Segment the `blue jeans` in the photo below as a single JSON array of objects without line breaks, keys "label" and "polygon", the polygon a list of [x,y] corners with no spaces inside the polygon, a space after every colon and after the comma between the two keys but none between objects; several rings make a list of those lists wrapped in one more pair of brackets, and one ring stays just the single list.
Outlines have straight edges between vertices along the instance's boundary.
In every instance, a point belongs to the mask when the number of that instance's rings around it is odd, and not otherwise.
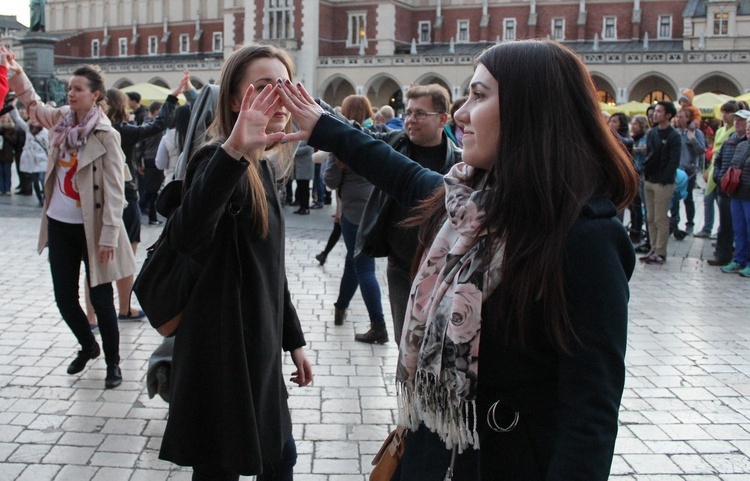
[{"label": "blue jeans", "polygon": [[704,225],[702,229],[703,232],[710,233],[712,232],[715,220],[715,213],[714,204],[718,204],[718,193],[715,187],[714,190],[709,194],[705,194],[704,199]]},{"label": "blue jeans", "polygon": [[0,193],[11,192],[11,174],[12,162],[0,162]]},{"label": "blue jeans", "polygon": [[345,259],[345,266],[340,285],[339,294],[336,306],[343,309],[347,308],[358,287],[360,288],[371,321],[378,322],[385,322],[382,308],[380,287],[375,276],[375,262],[373,258],[361,255],[355,260],[353,258],[358,226],[349,222],[342,213],[341,218],[341,229],[347,251]]},{"label": "blue jeans", "polygon": [[734,261],[744,267],[750,267],[750,200],[742,199],[731,199],[731,210],[734,234],[734,242],[735,246]]},{"label": "blue jeans", "polygon": [[314,176],[313,183],[313,188],[316,195],[315,202],[322,205],[324,202],[326,195],[326,189],[324,184],[320,175],[321,169],[321,164],[315,164]]}]

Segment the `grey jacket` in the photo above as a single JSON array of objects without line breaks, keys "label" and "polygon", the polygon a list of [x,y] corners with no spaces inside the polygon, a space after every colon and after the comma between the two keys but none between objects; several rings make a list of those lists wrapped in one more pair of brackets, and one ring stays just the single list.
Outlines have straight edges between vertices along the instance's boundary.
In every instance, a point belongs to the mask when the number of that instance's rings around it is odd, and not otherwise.
[{"label": "grey jacket", "polygon": [[692,140],[688,139],[687,134],[688,130],[678,130],[682,139],[682,144],[679,167],[691,176],[695,175],[701,157],[705,154],[705,135],[699,130],[695,131],[695,136]]},{"label": "grey jacket", "polygon": [[357,174],[347,166],[340,167],[337,158],[333,155],[329,155],[323,163],[321,175],[326,186],[331,189],[338,189],[341,205],[341,211],[346,220],[352,224],[359,225],[361,217],[368,199],[373,189],[373,185],[363,177]]},{"label": "grey jacket", "polygon": [[750,200],[750,144],[748,141],[739,143],[735,151],[731,162],[731,166],[741,168],[742,172],[739,186],[729,197],[733,199],[744,200]]}]

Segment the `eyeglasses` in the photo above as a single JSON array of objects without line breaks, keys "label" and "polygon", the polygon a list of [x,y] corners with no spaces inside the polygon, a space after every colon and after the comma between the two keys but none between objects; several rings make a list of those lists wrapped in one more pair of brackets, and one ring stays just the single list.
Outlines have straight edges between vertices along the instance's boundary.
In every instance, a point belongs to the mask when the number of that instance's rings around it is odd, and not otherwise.
[{"label": "eyeglasses", "polygon": [[408,118],[413,116],[415,119],[419,120],[423,120],[427,117],[429,116],[442,114],[444,112],[434,112],[418,111],[414,112],[410,111],[407,110],[404,115],[404,120],[408,119]]}]

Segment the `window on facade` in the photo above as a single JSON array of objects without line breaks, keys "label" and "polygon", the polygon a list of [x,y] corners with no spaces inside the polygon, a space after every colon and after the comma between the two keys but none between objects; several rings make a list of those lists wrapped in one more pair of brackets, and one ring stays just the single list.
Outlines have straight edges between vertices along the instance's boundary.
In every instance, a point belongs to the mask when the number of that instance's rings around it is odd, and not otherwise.
[{"label": "window on facade", "polygon": [[551,28],[551,37],[556,40],[565,40],[565,18],[553,18]]},{"label": "window on facade", "polygon": [[603,18],[603,27],[602,38],[610,40],[617,38],[616,31],[616,17],[612,16],[608,16]]},{"label": "window on facade", "polygon": [[457,35],[456,42],[470,42],[469,25],[469,20],[457,20]]},{"label": "window on facade", "polygon": [[366,39],[366,13],[363,12],[349,13],[347,47],[358,46]]},{"label": "window on facade", "polygon": [[120,38],[118,39],[119,51],[119,56],[127,56],[128,54],[128,43],[127,38]]},{"label": "window on facade", "polygon": [[658,33],[658,38],[663,39],[670,39],[672,36],[672,17],[668,15],[659,16]]},{"label": "window on facade", "polygon": [[158,51],[158,37],[156,36],[149,36],[148,41],[148,54],[151,55],[157,55]]},{"label": "window on facade", "polygon": [[419,43],[430,43],[431,39],[431,23],[428,21],[420,21],[418,25],[419,31],[419,36],[418,34]]},{"label": "window on facade", "polygon": [[214,32],[213,35],[213,46],[212,50],[215,52],[219,52],[223,51],[223,36],[222,32]]},{"label": "window on facade", "polygon": [[181,34],[179,38],[179,52],[182,53],[189,53],[190,51],[189,35],[187,34]]},{"label": "window on facade", "polygon": [[91,57],[96,58],[100,57],[100,42],[98,39],[94,39],[91,43]]},{"label": "window on facade", "polygon": [[724,12],[714,13],[714,35],[728,35],[729,13]]},{"label": "window on facade", "polygon": [[293,0],[266,0],[267,6],[268,28],[268,38],[273,39],[285,39],[293,37],[293,25],[292,21],[293,7]]},{"label": "window on facade", "polygon": [[516,18],[508,18],[503,21],[504,28],[504,32],[503,39],[507,41],[511,41],[516,39]]}]

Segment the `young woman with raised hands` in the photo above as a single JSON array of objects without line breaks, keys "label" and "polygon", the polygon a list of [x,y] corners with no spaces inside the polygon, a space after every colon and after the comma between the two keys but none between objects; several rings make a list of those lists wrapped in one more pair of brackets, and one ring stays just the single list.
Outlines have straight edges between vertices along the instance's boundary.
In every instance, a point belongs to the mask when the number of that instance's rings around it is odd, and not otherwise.
[{"label": "young woman with raised hands", "polygon": [[282,370],[282,350],[288,351],[296,368],[290,381],[304,387],[312,381],[312,369],[304,351],[305,340],[286,282],[284,254],[284,215],[276,192],[277,176],[294,155],[290,145],[279,144],[291,126],[291,117],[274,90],[277,78],[292,78],[293,63],[285,51],[269,46],[248,45],[234,52],[223,65],[217,114],[207,133],[207,143],[190,159],[185,182],[189,187],[182,202],[165,226],[166,241],[176,250],[189,255],[203,266],[174,341],[169,415],[159,458],[193,468],[193,480],[238,480],[240,475],[257,475],[258,481],[291,481],[296,451]]},{"label": "young woman with raised hands", "polygon": [[[418,205],[418,214],[409,223],[420,226],[422,247],[410,297],[396,375],[400,424],[415,430],[422,422],[457,452],[479,446],[481,480],[607,480],[618,427],[618,410],[624,386],[627,324],[628,284],[634,265],[634,251],[623,226],[616,219],[617,208],[626,207],[637,191],[637,177],[631,162],[600,119],[593,83],[580,59],[566,47],[552,41],[518,41],[492,47],[479,56],[467,101],[454,115],[463,132],[463,161],[444,176],[422,167],[334,117],[325,114],[304,89],[285,80],[276,88],[301,129],[285,137],[289,141],[301,139],[346,161],[350,167],[406,206]],[[404,459],[425,454],[409,451],[409,436]]]}]

